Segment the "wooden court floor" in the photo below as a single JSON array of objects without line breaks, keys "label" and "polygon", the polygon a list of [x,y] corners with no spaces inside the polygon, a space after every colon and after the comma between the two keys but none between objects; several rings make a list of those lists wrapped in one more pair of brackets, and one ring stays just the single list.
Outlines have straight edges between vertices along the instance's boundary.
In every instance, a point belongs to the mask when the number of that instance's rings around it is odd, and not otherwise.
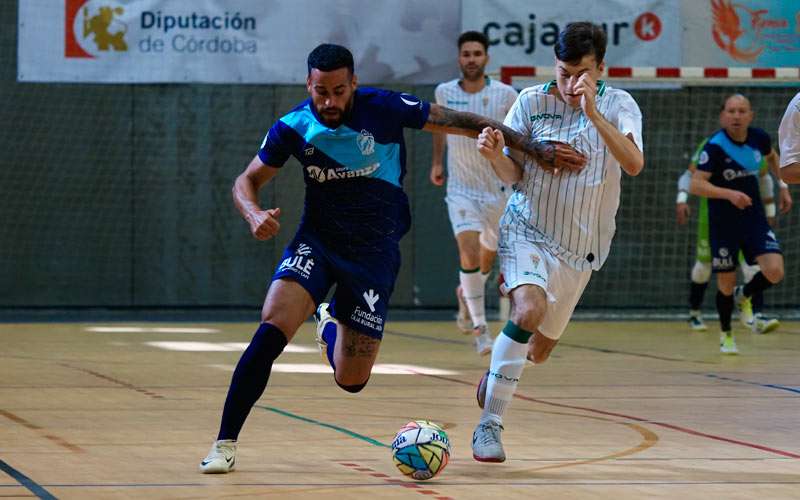
[{"label": "wooden court floor", "polygon": [[[527,367],[505,421],[504,443],[509,460],[502,464],[482,464],[471,459],[470,435],[479,416],[473,387],[489,361],[476,355],[452,322],[390,322],[376,370],[364,392],[352,396],[336,387],[317,353],[310,322],[304,325],[291,350],[278,359],[267,391],[252,412],[241,435],[236,472],[226,475],[201,475],[196,468],[214,439],[231,372],[255,324],[117,323],[0,324],[0,498],[342,498],[363,499],[607,498],[800,499],[800,323],[785,323],[779,331],[762,337],[738,330],[739,356],[720,356],[716,330],[692,334],[681,322],[573,322],[547,364]],[[405,479],[393,467],[388,446],[396,430],[409,420],[425,418],[444,424],[454,445],[451,463],[439,478],[419,483]]]}]

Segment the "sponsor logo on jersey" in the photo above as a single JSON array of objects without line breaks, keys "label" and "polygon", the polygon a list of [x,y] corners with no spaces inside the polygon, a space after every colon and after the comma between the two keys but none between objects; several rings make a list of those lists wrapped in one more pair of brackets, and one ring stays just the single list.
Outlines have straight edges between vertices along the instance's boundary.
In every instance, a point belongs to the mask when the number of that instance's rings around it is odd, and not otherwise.
[{"label": "sponsor logo on jersey", "polygon": [[757,175],[757,171],[740,170],[728,169],[723,170],[723,176],[726,181],[731,181],[737,178],[747,177],[750,176]]},{"label": "sponsor logo on jersey", "polygon": [[375,140],[373,135],[368,131],[362,129],[357,139],[357,144],[359,149],[364,156],[373,155],[375,148]]},{"label": "sponsor logo on jersey", "polygon": [[721,247],[718,252],[721,257],[728,257],[729,255],[729,250],[725,247]]},{"label": "sponsor logo on jersey", "polygon": [[332,180],[369,176],[375,172],[380,167],[380,163],[374,163],[364,168],[356,170],[350,170],[344,167],[324,169],[314,165],[310,165],[306,167],[307,174],[313,179],[321,183]]},{"label": "sponsor logo on jersey", "polygon": [[707,164],[709,160],[709,156],[706,151],[702,151],[699,157],[698,165],[702,165]]},{"label": "sponsor logo on jersey", "polygon": [[304,152],[305,156],[311,156],[314,154],[315,150],[316,149],[312,146],[307,147],[309,148],[304,149]]},{"label": "sponsor logo on jersey", "polygon": [[530,119],[532,122],[540,120],[552,120],[561,119],[564,117],[560,114],[540,113],[541,114],[530,115]]},{"label": "sponsor logo on jersey", "polygon": [[454,105],[468,105],[469,103],[468,101],[456,100],[452,99],[448,99],[446,104],[451,106]]}]

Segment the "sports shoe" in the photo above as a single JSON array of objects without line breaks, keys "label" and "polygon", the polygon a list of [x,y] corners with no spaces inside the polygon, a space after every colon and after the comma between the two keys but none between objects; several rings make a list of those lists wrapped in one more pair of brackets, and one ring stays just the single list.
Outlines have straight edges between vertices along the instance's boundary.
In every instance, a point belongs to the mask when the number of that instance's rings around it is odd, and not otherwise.
[{"label": "sports shoe", "polygon": [[761,313],[755,313],[753,321],[751,327],[751,331],[756,334],[765,334],[775,330],[780,326],[780,321],[776,318],[770,318],[766,316]]},{"label": "sports shoe", "polygon": [[235,457],[237,445],[237,440],[218,440],[213,443],[210,451],[206,458],[202,460],[199,466],[200,472],[208,474],[222,474],[230,472],[235,469]]},{"label": "sports shoe", "polygon": [[330,314],[328,310],[329,304],[322,302],[318,307],[314,314],[314,318],[317,323],[315,333],[316,341],[322,358],[325,364],[330,364],[327,355],[327,344],[322,335],[325,326],[330,322],[335,320]]},{"label": "sports shoe", "polygon": [[494,340],[490,334],[487,325],[480,325],[474,328],[473,332],[475,336],[474,340],[474,344],[477,352],[482,356],[488,355],[492,350],[493,342]]},{"label": "sports shoe", "polygon": [[703,320],[700,316],[695,316],[690,316],[688,321],[691,329],[694,331],[706,331],[707,327]]},{"label": "sports shoe", "polygon": [[734,301],[739,314],[740,323],[749,328],[753,321],[753,313],[751,301],[749,297],[744,296],[743,290],[744,286],[736,286],[734,290]]},{"label": "sports shoe", "polygon": [[472,333],[473,329],[471,317],[468,307],[464,299],[461,286],[459,285],[455,290],[458,303],[458,311],[456,319],[457,326],[463,334],[467,334]]},{"label": "sports shoe", "polygon": [[721,332],[720,339],[720,352],[723,354],[738,354],[738,349],[735,341],[733,335],[729,332]]},{"label": "sports shoe", "polygon": [[504,426],[492,421],[479,423],[474,432],[472,442],[473,458],[478,461],[483,462],[504,462],[506,458],[503,448],[500,436]]},{"label": "sports shoe", "polygon": [[487,370],[483,375],[479,381],[476,393],[476,397],[479,408],[483,409],[484,407],[487,388],[489,371]]}]

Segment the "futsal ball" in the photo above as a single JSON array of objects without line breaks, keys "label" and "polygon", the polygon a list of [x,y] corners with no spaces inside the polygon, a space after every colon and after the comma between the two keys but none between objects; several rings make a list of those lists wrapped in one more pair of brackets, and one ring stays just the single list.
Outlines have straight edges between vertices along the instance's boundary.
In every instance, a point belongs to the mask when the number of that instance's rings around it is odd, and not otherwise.
[{"label": "futsal ball", "polygon": [[417,480],[426,480],[434,477],[445,468],[449,460],[450,452],[450,444],[447,434],[438,424],[425,420],[410,421],[398,431],[392,443],[392,454],[394,463],[403,474]]}]

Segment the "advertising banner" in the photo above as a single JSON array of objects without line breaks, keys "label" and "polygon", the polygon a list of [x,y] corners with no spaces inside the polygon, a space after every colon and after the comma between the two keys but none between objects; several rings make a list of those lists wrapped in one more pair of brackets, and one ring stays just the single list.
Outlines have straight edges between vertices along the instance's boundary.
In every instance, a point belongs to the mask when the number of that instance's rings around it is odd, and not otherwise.
[{"label": "advertising banner", "polygon": [[432,83],[450,76],[460,22],[460,0],[405,0],[401,2],[382,0],[343,0],[322,2],[315,0],[26,0],[19,3],[18,81],[39,81],[121,83],[154,82],[267,83],[303,83],[307,77],[306,56],[317,44],[327,42],[343,44],[354,52],[357,73],[362,83],[389,82]]},{"label": "advertising banner", "polygon": [[681,66],[681,47],[680,2],[672,0],[595,0],[570,3],[568,8],[560,2],[521,2],[514,0],[463,0],[462,30],[483,31],[490,38],[490,71],[496,71],[501,66],[548,66],[554,63],[554,46],[559,31],[571,22],[588,20],[605,27],[608,38],[608,46],[605,61],[611,66]]},{"label": "advertising banner", "polygon": [[781,0],[704,0],[686,4],[684,12],[686,23],[684,50],[684,65],[697,66],[800,67],[800,2]]}]

